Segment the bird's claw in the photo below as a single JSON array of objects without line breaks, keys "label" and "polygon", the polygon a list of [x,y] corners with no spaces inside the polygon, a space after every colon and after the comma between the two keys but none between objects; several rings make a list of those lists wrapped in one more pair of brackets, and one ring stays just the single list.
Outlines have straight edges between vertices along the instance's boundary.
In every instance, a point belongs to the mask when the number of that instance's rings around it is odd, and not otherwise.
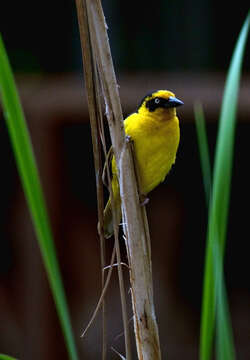
[{"label": "bird's claw", "polygon": [[142,194],[140,196],[140,206],[145,206],[147,203],[148,205],[149,199],[146,195]]},{"label": "bird's claw", "polygon": [[125,135],[125,139],[126,143],[131,143],[133,141],[130,135]]}]

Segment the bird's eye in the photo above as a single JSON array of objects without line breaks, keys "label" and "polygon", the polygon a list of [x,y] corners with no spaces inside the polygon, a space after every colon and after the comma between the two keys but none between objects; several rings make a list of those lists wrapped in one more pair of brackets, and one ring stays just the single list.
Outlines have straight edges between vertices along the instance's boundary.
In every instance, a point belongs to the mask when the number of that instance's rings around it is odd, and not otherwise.
[{"label": "bird's eye", "polygon": [[160,99],[159,98],[155,98],[155,104],[159,104],[160,103]]}]

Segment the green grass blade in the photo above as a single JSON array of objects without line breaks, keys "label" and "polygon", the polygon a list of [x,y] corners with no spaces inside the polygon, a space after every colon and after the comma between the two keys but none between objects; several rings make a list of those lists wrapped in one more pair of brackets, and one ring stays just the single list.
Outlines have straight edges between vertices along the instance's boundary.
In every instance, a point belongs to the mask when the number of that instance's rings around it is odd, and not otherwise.
[{"label": "green grass blade", "polygon": [[215,259],[216,271],[216,299],[217,303],[216,310],[216,358],[219,360],[232,360],[236,359],[232,327],[230,314],[225,285],[224,279],[223,268],[223,256],[219,248],[219,242],[214,243],[218,246],[213,249],[218,253],[214,255]]},{"label": "green grass blade", "polygon": [[15,358],[7,355],[1,354],[0,354],[0,360],[18,360]]},{"label": "green grass blade", "polygon": [[14,79],[5,49],[2,39],[0,34],[0,94],[7,126],[9,133],[20,177],[33,222],[39,245],[54,299],[64,335],[67,348],[71,359],[75,360],[78,358],[73,336],[66,300],[57,259],[45,203],[42,191],[37,168],[28,130],[17,91]]},{"label": "green grass blade", "polygon": [[[203,290],[202,305],[200,347],[200,359],[210,359],[211,355],[213,336],[213,332],[215,316],[215,301],[214,280],[214,276],[212,264],[213,258],[211,257],[212,253],[209,249],[209,244],[207,240],[206,247],[206,259],[205,264]],[[207,206],[209,209],[212,184],[211,166],[209,152],[208,142],[205,123],[205,119],[202,105],[197,103],[194,108],[195,121],[200,159],[203,181],[204,188]]]},{"label": "green grass blade", "polygon": [[201,321],[200,356],[201,360],[211,360],[213,337],[215,326],[215,303],[217,306],[217,352],[218,359],[234,359],[235,356],[228,307],[226,301],[225,289],[223,279],[223,258],[225,242],[230,192],[233,156],[233,152],[236,112],[242,60],[249,27],[249,22],[250,18],[249,13],[243,26],[236,45],[231,62],[225,86],[219,125],[219,129],[216,150],[212,192],[209,213],[207,245],[205,267],[203,297]]},{"label": "green grass blade", "polygon": [[[226,355],[226,359],[233,359],[235,355],[233,344],[233,339],[232,330],[227,299],[224,280],[224,276],[222,268],[222,261],[221,254],[218,253],[218,233],[214,244],[214,248],[211,253],[209,249],[205,250],[210,254],[210,260],[205,264],[208,265],[213,261],[213,269],[206,269],[209,273],[207,277],[207,282],[204,283],[204,294],[202,308],[204,312],[204,319],[206,319],[205,328],[214,329],[214,324],[215,314],[217,315],[216,319],[219,324],[217,334],[217,358],[222,360],[225,353]],[[196,104],[194,108],[195,119],[197,134],[200,157],[203,179],[205,193],[208,207],[210,206],[211,186],[211,168],[209,156],[209,150],[205,124],[205,118],[201,104]],[[211,331],[209,342],[208,338],[204,338],[204,342],[202,343],[202,347],[209,357],[212,350],[206,347],[213,342],[213,331]],[[216,307],[216,298],[218,302]],[[213,317],[209,316],[213,313]],[[223,334],[227,334],[224,337]]]},{"label": "green grass blade", "polygon": [[220,225],[219,230],[221,231],[220,235],[221,243],[223,247],[226,231],[227,218],[228,210],[232,167],[233,157],[234,135],[239,87],[242,60],[249,27],[250,16],[249,13],[240,33],[232,58],[225,86],[219,125],[219,130],[216,149],[215,162],[213,185],[213,195],[212,218],[217,220]]},{"label": "green grass blade", "polygon": [[211,169],[209,151],[208,143],[205,124],[205,119],[203,109],[201,104],[197,103],[196,105],[195,103],[194,111],[196,128],[198,143],[200,158],[201,167],[204,186],[205,193],[206,197],[207,207],[209,204],[210,197],[211,191],[211,180],[212,178],[211,173]]}]

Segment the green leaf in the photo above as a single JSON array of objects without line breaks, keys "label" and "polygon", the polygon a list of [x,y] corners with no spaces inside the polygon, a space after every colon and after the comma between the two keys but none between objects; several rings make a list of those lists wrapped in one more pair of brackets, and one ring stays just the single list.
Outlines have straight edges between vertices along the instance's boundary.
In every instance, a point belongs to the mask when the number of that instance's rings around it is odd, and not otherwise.
[{"label": "green leaf", "polygon": [[78,358],[73,336],[67,305],[54,245],[45,203],[31,142],[28,130],[12,72],[5,49],[2,39],[0,34],[0,94],[7,126],[15,157],[17,166],[30,212],[42,255],[43,260],[54,299],[61,324],[70,358],[74,360]]},{"label": "green leaf", "polygon": [[211,181],[212,181],[210,160],[208,143],[205,124],[205,119],[203,109],[201,104],[200,103],[196,103],[194,109],[195,120],[197,135],[200,158],[202,173],[203,180],[205,192],[206,197],[207,205],[209,205],[211,190]]},{"label": "green leaf", "polygon": [[15,358],[7,355],[1,354],[0,354],[0,360],[18,360]]},{"label": "green leaf", "polygon": [[[217,328],[217,359],[224,359],[224,354],[226,354],[226,359],[233,359],[235,353],[233,343],[233,339],[231,323],[227,298],[225,287],[224,276],[222,266],[222,255],[219,251],[218,246],[218,232],[215,236],[216,241],[214,242],[212,252],[209,254],[212,255],[213,267],[208,270],[207,281],[204,288],[204,294],[211,293],[207,296],[203,296],[203,304],[202,308],[203,312],[203,316],[206,320],[205,327],[211,330],[210,334],[213,340],[214,319],[216,313],[217,324],[221,324]],[[209,156],[209,151],[205,123],[205,118],[201,104],[196,104],[194,108],[195,119],[200,157],[205,192],[208,208],[210,204],[211,188],[211,168]],[[204,347],[209,344],[208,338],[204,338]],[[209,260],[206,264],[210,264]],[[209,316],[213,313],[213,317]],[[211,351],[211,348],[208,353]],[[209,252],[208,247],[207,250]]]},{"label": "green leaf", "polygon": [[216,319],[217,330],[216,353],[218,359],[229,360],[234,359],[235,355],[232,332],[227,301],[223,277],[223,259],[225,243],[230,194],[232,170],[235,127],[237,104],[242,60],[249,27],[250,16],[249,13],[239,35],[235,49],[232,58],[225,86],[219,125],[216,149],[211,198],[209,209],[207,244],[205,264],[204,282],[201,321],[200,344],[200,360],[211,360],[212,348]]},{"label": "green leaf", "polygon": [[[221,253],[219,254],[214,254],[215,259],[217,276],[216,277],[217,281],[216,288],[216,292],[217,296],[216,299],[217,303],[216,312],[216,326],[217,330],[216,335],[216,358],[219,360],[232,360],[236,358],[234,344],[232,327],[230,313],[228,304],[226,291],[223,272],[223,257]],[[218,253],[220,251],[217,247]]]}]

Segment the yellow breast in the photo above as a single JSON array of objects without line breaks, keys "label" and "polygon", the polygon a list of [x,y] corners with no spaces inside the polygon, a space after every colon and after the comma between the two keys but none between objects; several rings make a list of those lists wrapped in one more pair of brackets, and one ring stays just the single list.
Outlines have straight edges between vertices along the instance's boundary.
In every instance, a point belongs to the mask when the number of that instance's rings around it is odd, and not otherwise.
[{"label": "yellow breast", "polygon": [[175,161],[176,153],[178,148],[180,135],[179,125],[180,124],[174,110],[170,119],[161,119],[150,114],[141,114],[135,113],[129,116],[124,122],[126,134],[130,135],[134,142],[135,154],[139,170],[141,183],[141,192],[146,195],[148,193],[164,180],[167,174]]}]

